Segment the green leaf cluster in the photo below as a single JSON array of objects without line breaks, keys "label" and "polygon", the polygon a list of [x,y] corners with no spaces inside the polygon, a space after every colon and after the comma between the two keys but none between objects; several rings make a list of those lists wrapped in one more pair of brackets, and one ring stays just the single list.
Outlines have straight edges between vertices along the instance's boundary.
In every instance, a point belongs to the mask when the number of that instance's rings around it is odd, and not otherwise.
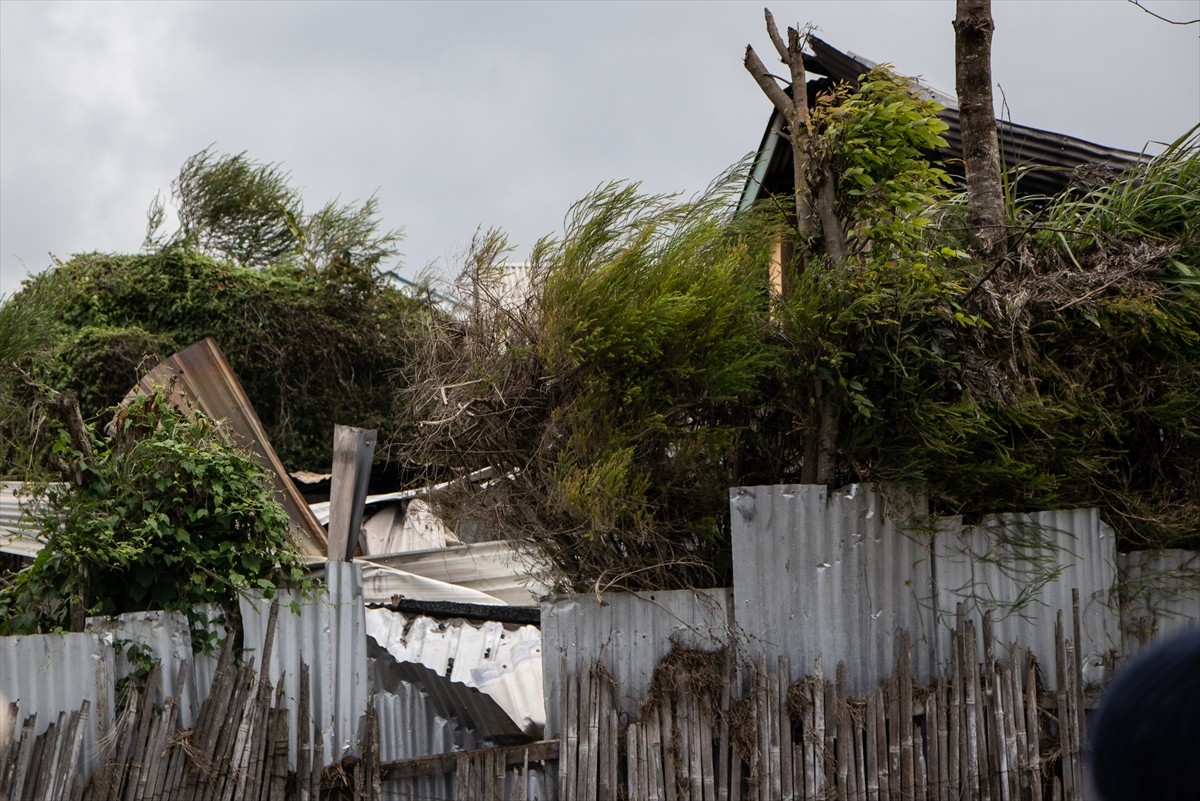
[{"label": "green leaf cluster", "polygon": [[[286,263],[253,270],[185,249],[173,248],[142,255],[82,254],[28,280],[23,289],[0,306],[0,316],[41,321],[13,359],[42,384],[76,389],[86,418],[118,403],[145,371],[166,356],[205,337],[216,339],[243,385],[282,461],[294,469],[322,469],[327,466],[334,421],[385,429],[392,417],[398,383],[403,385],[413,322],[429,308],[383,280],[349,283],[336,271],[308,271]],[[30,458],[27,422],[16,413],[0,423],[0,471],[21,478]],[[33,391],[9,377],[13,400],[28,409],[34,405]]]},{"label": "green leaf cluster", "polygon": [[81,482],[43,484],[35,490],[32,521],[47,537],[37,559],[0,591],[0,634],[26,634],[67,628],[74,609],[98,616],[145,610],[179,610],[196,617],[199,605],[214,604],[233,609],[238,593],[253,590],[271,594],[278,586],[306,587],[304,568],[290,542],[289,521],[264,470],[248,456],[224,442],[212,422],[199,413],[184,414],[170,407],[161,392],[137,397],[118,411],[107,433],[88,430],[93,456],[89,458],[75,447],[64,430],[54,442],[53,450],[63,461],[80,467]]},{"label": "green leaf cluster", "polygon": [[[604,185],[572,208],[562,238],[539,243],[530,266],[530,296],[523,304],[498,298],[463,321],[444,321],[430,336],[412,409],[422,420],[404,440],[405,458],[451,474],[490,466],[509,476],[477,499],[488,508],[442,507],[452,520],[485,515],[503,532],[530,538],[560,569],[558,578],[580,589],[587,582],[631,586],[706,584],[720,580],[714,566],[725,559],[724,511],[727,488],[737,475],[738,435],[761,380],[771,369],[773,340],[767,324],[767,243],[731,224],[729,194],[737,185],[732,179],[693,201],[642,194],[634,184]],[[497,273],[505,251],[493,241],[477,249],[486,264],[473,275]]]},{"label": "green leaf cluster", "polygon": [[[1011,204],[1012,259],[999,267],[974,258],[962,220],[963,199],[925,155],[944,144],[936,105],[914,94],[910,83],[879,69],[863,77],[859,93],[839,91],[818,103],[812,118],[814,163],[831,174],[849,247],[841,265],[796,246],[782,299],[766,293],[772,249],[795,233],[793,215],[776,198],[735,218],[726,193],[736,180],[695,203],[641,194],[630,185],[604,186],[571,209],[562,239],[545,242],[535,254],[529,298],[524,306],[496,299],[430,333],[413,396],[418,423],[407,430],[406,457],[447,475],[491,466],[500,478],[480,492],[446,493],[440,503],[449,518],[484,519],[515,540],[531,541],[554,565],[563,585],[580,591],[616,586],[655,588],[719,584],[729,571],[728,486],[799,481],[820,437],[830,437],[836,466],[833,482],[896,481],[927,489],[935,513],[974,515],[1098,505],[1118,531],[1120,548],[1196,546],[1200,523],[1200,296],[1195,287],[1200,169],[1195,136],[1097,190]],[[505,248],[493,242],[481,251],[486,273],[497,271]]]}]

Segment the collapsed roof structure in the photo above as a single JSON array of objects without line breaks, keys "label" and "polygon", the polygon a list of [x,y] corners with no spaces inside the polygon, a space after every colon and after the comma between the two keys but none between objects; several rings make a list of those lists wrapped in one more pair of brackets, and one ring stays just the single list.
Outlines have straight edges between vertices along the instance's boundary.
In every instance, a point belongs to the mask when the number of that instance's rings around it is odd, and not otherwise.
[{"label": "collapsed roof structure", "polygon": [[[997,120],[1002,168],[1010,171],[1018,195],[1054,195],[1066,188],[1080,170],[1098,170],[1103,174],[1116,174],[1134,163],[1146,160],[1145,155],[1093,143],[1068,135],[1046,131],[1005,120]],[[740,199],[739,208],[744,210],[763,197],[792,194],[793,190],[792,152],[787,139],[785,118],[776,108],[772,113],[757,152],[753,169]],[[857,87],[860,77],[880,64],[847,51],[841,51],[819,38],[809,35],[808,42],[813,54],[805,53],[804,66],[808,73],[824,77],[809,80],[807,86],[810,108],[818,95],[839,84]],[[914,78],[917,90],[944,107],[939,116],[949,127],[943,136],[947,143],[946,148],[932,155],[955,180],[962,181],[962,141],[957,98]]]}]

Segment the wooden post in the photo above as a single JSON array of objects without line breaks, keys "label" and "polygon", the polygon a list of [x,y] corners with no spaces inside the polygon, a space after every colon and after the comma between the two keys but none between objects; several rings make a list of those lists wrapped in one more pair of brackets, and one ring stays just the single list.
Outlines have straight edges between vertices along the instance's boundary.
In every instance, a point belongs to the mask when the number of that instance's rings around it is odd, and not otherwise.
[{"label": "wooden post", "polygon": [[331,486],[328,549],[328,561],[335,562],[352,560],[358,541],[371,465],[376,442],[376,431],[336,425],[334,435],[333,472]]}]

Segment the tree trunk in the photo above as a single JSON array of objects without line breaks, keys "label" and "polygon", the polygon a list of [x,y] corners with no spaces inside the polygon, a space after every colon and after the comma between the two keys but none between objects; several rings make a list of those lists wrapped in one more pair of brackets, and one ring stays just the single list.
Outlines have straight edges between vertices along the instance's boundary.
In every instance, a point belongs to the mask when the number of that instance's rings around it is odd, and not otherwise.
[{"label": "tree trunk", "polygon": [[[779,112],[788,122],[792,151],[797,234],[795,246],[799,265],[809,256],[813,236],[818,230],[823,236],[826,254],[836,268],[846,259],[846,244],[842,221],[837,215],[834,179],[827,164],[811,166],[808,98],[803,49],[806,38],[796,27],[789,27],[784,41],[769,10],[763,10],[769,35],[782,63],[788,67],[791,86],[790,96],[782,89],[751,47],[747,46],[744,65]],[[813,377],[814,406],[811,430],[806,440],[800,482],[808,484],[831,484],[836,474],[837,460],[839,395],[835,386],[827,386],[818,375]],[[788,281],[781,275],[787,265],[781,264],[780,287],[787,287]],[[786,248],[780,247],[781,261]]]},{"label": "tree trunk", "polygon": [[991,41],[994,28],[990,0],[957,0],[957,16],[953,23],[956,36],[956,82],[968,201],[969,221],[985,252],[992,260],[997,261],[1006,255],[1005,207],[1001,179],[998,141],[992,89],[991,64]]}]

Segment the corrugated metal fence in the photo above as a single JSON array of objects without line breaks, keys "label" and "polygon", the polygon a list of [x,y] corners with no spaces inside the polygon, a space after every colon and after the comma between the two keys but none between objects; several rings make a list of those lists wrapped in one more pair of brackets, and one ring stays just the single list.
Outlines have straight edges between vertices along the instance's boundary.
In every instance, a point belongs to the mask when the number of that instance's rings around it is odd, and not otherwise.
[{"label": "corrugated metal fence", "polygon": [[950,635],[960,603],[971,616],[991,612],[998,644],[1021,643],[1043,657],[1053,652],[1055,614],[1072,610],[1072,592],[1079,592],[1084,680],[1099,682],[1121,657],[1137,649],[1147,636],[1128,627],[1135,617],[1141,629],[1166,629],[1200,617],[1200,558],[1177,554],[1134,554],[1117,558],[1114,534],[1093,509],[993,516],[976,525],[928,516],[924,501],[900,491],[858,484],[835,492],[820,486],[782,485],[731,489],[735,629],[745,635],[748,652],[769,658],[786,657],[798,675],[813,670],[819,659],[827,672],[844,660],[851,692],[870,692],[890,670],[894,657],[892,646],[901,628],[911,632],[913,675],[925,680],[952,655]]}]

